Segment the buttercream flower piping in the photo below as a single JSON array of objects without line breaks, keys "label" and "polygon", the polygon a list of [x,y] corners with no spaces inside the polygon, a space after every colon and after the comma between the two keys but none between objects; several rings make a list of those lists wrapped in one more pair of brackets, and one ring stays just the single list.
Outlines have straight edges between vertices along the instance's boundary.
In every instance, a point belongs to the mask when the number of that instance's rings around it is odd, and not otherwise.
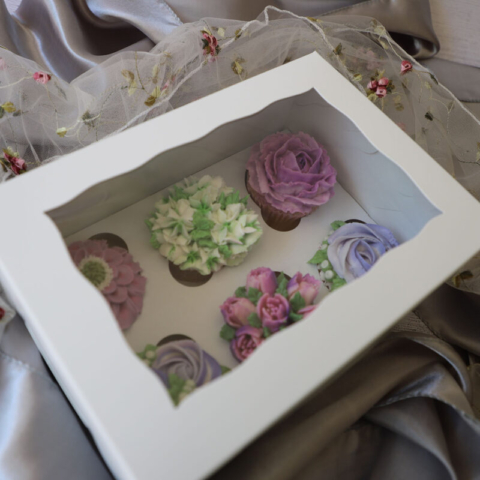
[{"label": "buttercream flower piping", "polygon": [[102,293],[108,302],[121,328],[125,329],[131,326],[141,313],[143,305],[143,299],[145,292],[146,278],[141,275],[141,269],[138,263],[134,262],[132,257],[126,249],[118,247],[109,248],[106,240],[89,240],[85,242],[80,241],[72,243],[68,248],[74,262],[83,275]]},{"label": "buttercream flower piping", "polygon": [[220,365],[213,357],[206,352],[193,340],[179,340],[170,342],[158,347],[150,344],[141,352],[137,354],[142,361],[155,372],[166,387],[175,405],[179,404],[185,397],[197,388],[209,383],[230,370]]},{"label": "buttercream flower piping", "polygon": [[174,186],[169,195],[155,205],[155,210],[146,222],[151,232],[151,245],[165,257],[183,270],[189,269],[196,270],[203,275],[207,275],[218,270],[224,266],[234,266],[241,263],[250,249],[260,238],[262,231],[257,214],[246,207],[247,197],[241,199],[239,192],[227,187],[220,177],[203,176],[200,180],[191,177]]},{"label": "buttercream flower piping", "polygon": [[389,250],[396,247],[398,243],[391,231],[386,228],[375,224],[347,223],[340,221],[336,221],[331,224],[332,229],[324,239],[319,249],[314,256],[308,263],[316,265],[319,270],[321,279],[333,291],[352,281],[366,273],[380,257]]},{"label": "buttercream flower piping", "polygon": [[234,297],[229,297],[220,307],[225,323],[220,332],[221,337],[230,342],[230,348],[234,357],[241,363],[247,358],[271,335],[302,319],[317,307],[313,303],[319,291],[321,283],[310,275],[302,275],[299,271],[289,281],[282,272],[277,276],[270,268],[260,267],[250,272],[247,277],[246,286],[237,288]]}]

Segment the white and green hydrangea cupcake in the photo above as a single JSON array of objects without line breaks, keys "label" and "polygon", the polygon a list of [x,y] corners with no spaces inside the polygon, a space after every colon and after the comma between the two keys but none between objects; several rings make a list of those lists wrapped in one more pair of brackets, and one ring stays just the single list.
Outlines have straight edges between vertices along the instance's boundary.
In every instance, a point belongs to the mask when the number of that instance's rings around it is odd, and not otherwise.
[{"label": "white and green hydrangea cupcake", "polygon": [[173,187],[168,195],[155,204],[155,210],[146,221],[151,233],[151,245],[170,261],[170,270],[173,276],[182,283],[204,283],[215,272],[226,266],[236,266],[242,262],[250,249],[260,238],[262,231],[257,214],[247,208],[247,196],[241,199],[239,192],[227,186],[221,177],[204,176],[199,180],[193,177],[188,178]]}]

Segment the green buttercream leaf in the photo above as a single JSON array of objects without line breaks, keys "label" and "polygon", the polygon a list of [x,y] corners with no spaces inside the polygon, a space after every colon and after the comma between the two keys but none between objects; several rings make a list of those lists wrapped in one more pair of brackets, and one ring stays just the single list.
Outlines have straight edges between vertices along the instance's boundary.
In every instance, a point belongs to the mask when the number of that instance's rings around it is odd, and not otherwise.
[{"label": "green buttercream leaf", "polygon": [[235,337],[236,330],[234,328],[227,324],[226,324],[221,328],[220,333],[220,337],[224,339],[225,340],[230,341],[234,339]]},{"label": "green buttercream leaf", "polygon": [[263,293],[259,290],[255,288],[249,288],[248,290],[247,297],[250,301],[256,305],[261,297],[262,297]]},{"label": "green buttercream leaf", "polygon": [[173,188],[174,191],[172,195],[171,193],[171,198],[176,201],[180,200],[181,199],[188,199],[189,197],[189,195],[181,188],[176,185]]},{"label": "green buttercream leaf", "polygon": [[231,369],[225,366],[221,365],[220,366],[222,374],[223,375],[231,371]]},{"label": "green buttercream leaf", "polygon": [[331,282],[331,291],[333,291],[345,285],[347,282],[343,279],[337,276],[338,277],[334,277]]},{"label": "green buttercream leaf", "polygon": [[207,260],[206,264],[209,269],[212,270],[218,262],[219,261],[218,257],[209,257]]},{"label": "green buttercream leaf", "polygon": [[299,321],[303,319],[303,316],[304,315],[293,312],[290,312],[289,317],[293,322],[295,322]]},{"label": "green buttercream leaf", "polygon": [[195,229],[197,230],[193,230],[190,235],[191,235],[192,240],[197,241],[201,239],[209,239],[211,236],[211,232],[208,230],[203,230]]},{"label": "green buttercream leaf", "polygon": [[157,250],[160,248],[161,244],[158,242],[157,237],[155,233],[152,233],[151,237],[150,238],[150,243],[153,248]]},{"label": "green buttercream leaf", "polygon": [[220,245],[218,249],[220,254],[226,258],[227,259],[231,257],[232,256],[232,252],[228,246],[229,245]]},{"label": "green buttercream leaf", "polygon": [[334,221],[331,225],[332,230],[336,230],[342,226],[345,225],[345,222],[341,221]]},{"label": "green buttercream leaf", "polygon": [[272,335],[272,333],[269,329],[268,327],[263,327],[263,332],[264,338],[267,338]]},{"label": "green buttercream leaf", "polygon": [[197,243],[199,247],[209,248],[213,249],[217,248],[217,244],[211,240],[209,239],[199,239]]},{"label": "green buttercream leaf", "polygon": [[253,327],[258,328],[262,328],[262,323],[260,317],[254,312],[248,316],[248,323]]},{"label": "green buttercream leaf", "polygon": [[287,287],[288,281],[283,272],[281,272],[277,278],[278,287],[276,291],[276,293],[280,294],[286,298],[288,297]]},{"label": "green buttercream leaf", "polygon": [[200,259],[200,253],[197,251],[192,251],[188,253],[186,262],[184,263],[193,263],[197,260]]},{"label": "green buttercream leaf", "polygon": [[178,405],[180,400],[179,398],[182,391],[185,385],[186,380],[182,379],[175,374],[169,374],[168,378],[169,386],[168,391],[175,405]]},{"label": "green buttercream leaf", "polygon": [[240,204],[241,203],[245,206],[247,206],[247,202],[248,202],[249,195],[246,195],[245,197],[240,200]]},{"label": "green buttercream leaf", "polygon": [[151,220],[150,219],[147,219],[146,218],[145,223],[150,230],[152,230],[153,226],[153,224]]},{"label": "green buttercream leaf", "polygon": [[292,299],[290,300],[290,304],[294,312],[297,313],[298,311],[306,306],[306,303],[304,299],[299,292],[296,292]]},{"label": "green buttercream leaf", "polygon": [[235,292],[235,296],[238,298],[247,298],[247,294],[246,287],[238,287]]},{"label": "green buttercream leaf", "polygon": [[318,250],[312,258],[307,262],[310,264],[318,265],[322,263],[323,261],[327,259],[328,253],[327,255],[327,250]]},{"label": "green buttercream leaf", "polygon": [[193,224],[196,229],[203,230],[207,230],[209,231],[214,227],[215,223],[214,221],[210,220],[204,216],[201,212],[198,211],[194,213],[193,218]]}]

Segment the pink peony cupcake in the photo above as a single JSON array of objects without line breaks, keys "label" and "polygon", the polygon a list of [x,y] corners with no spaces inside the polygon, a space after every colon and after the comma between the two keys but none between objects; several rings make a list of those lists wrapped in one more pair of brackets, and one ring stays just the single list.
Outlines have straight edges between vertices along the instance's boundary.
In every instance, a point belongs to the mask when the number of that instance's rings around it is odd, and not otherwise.
[{"label": "pink peony cupcake", "polygon": [[253,200],[261,209],[263,218],[269,226],[281,231],[291,230],[297,226],[301,218],[310,214],[334,195],[334,185],[336,181],[336,171],[330,163],[330,159],[325,148],[309,135],[301,132],[297,134],[279,133],[271,135],[252,147],[251,154],[247,164],[247,189]]},{"label": "pink peony cupcake", "polygon": [[143,305],[143,299],[145,292],[146,278],[141,275],[142,270],[138,263],[134,262],[132,257],[125,248],[117,247],[109,248],[107,240],[86,240],[72,243],[68,248],[74,263],[83,274],[97,289],[101,291],[109,303],[120,326],[123,330],[129,328],[135,321],[141,313]]}]

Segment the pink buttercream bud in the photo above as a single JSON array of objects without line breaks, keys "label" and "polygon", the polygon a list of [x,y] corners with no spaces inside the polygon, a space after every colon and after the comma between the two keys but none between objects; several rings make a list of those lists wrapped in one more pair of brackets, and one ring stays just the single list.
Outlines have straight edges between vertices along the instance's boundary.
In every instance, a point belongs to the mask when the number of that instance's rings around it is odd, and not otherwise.
[{"label": "pink buttercream bud", "polygon": [[251,301],[246,298],[229,297],[220,307],[220,309],[226,323],[234,328],[238,328],[248,324],[248,319],[249,315],[256,312],[256,307]]},{"label": "pink buttercream bud", "polygon": [[320,290],[321,282],[312,276],[307,273],[304,277],[299,271],[291,278],[287,285],[287,290],[290,301],[298,292],[302,296],[307,306],[313,303]]},{"label": "pink buttercream bud", "polygon": [[278,332],[279,328],[287,324],[290,308],[288,300],[282,295],[277,293],[276,295],[265,294],[259,299],[257,306],[257,313],[262,322],[263,327],[267,327],[272,333]]},{"label": "pink buttercream bud", "polygon": [[275,274],[271,269],[264,267],[260,267],[253,270],[248,274],[246,284],[246,289],[253,288],[260,290],[263,294],[267,293],[273,295],[277,288],[277,280]]}]

